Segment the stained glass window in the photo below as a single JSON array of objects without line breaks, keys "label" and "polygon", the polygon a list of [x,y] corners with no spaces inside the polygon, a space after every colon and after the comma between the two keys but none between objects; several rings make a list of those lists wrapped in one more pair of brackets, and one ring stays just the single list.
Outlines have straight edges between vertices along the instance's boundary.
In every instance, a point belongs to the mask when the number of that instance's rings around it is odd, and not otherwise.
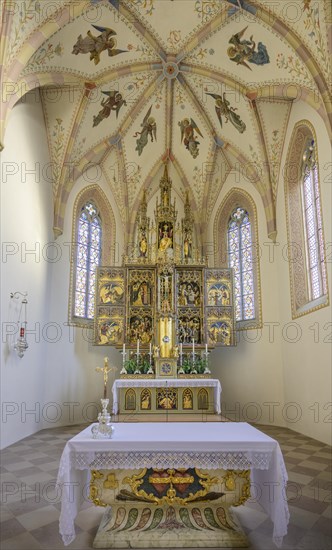
[{"label": "stained glass window", "polygon": [[229,267],[234,268],[234,281],[235,301],[236,317],[237,321],[255,319],[254,277],[253,272],[252,243],[252,233],[250,219],[247,211],[238,206],[231,214],[228,225],[228,249]]},{"label": "stained glass window", "polygon": [[78,220],[77,237],[77,250],[75,280],[75,295],[74,316],[87,319],[92,319],[94,315],[95,277],[96,266],[100,265],[101,251],[101,220],[97,208],[93,202],[89,201],[83,206]]},{"label": "stained glass window", "polygon": [[313,139],[309,139],[303,157],[302,168],[303,172],[302,191],[302,204],[304,220],[304,225],[306,249],[306,256],[308,280],[308,286],[309,300],[314,300],[322,296],[327,294],[327,289],[326,268],[324,258],[324,245],[320,197],[315,149],[315,143]]}]

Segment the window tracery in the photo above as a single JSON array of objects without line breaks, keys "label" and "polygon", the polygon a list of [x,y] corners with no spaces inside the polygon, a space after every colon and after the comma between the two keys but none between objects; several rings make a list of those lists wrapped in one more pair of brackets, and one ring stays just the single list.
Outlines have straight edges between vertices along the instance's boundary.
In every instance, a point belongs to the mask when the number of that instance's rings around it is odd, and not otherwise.
[{"label": "window tracery", "polygon": [[76,199],[73,211],[73,222],[71,256],[70,290],[69,299],[69,322],[80,327],[92,324],[94,316],[95,270],[98,265],[114,263],[115,257],[115,243],[116,227],[115,220],[111,206],[104,192],[96,185],[90,185],[81,191]]},{"label": "window tracery", "polygon": [[245,191],[235,187],[229,191],[222,202],[215,217],[214,226],[215,258],[215,265],[220,265],[224,267],[232,267],[234,271],[234,285],[237,328],[244,329],[259,328],[262,324],[259,253],[258,232],[256,207],[252,197]]},{"label": "window tracery", "polygon": [[237,207],[231,214],[228,225],[228,259],[229,267],[234,268],[234,283],[235,297],[236,319],[238,321],[255,319],[254,281],[253,276],[251,225],[248,212],[241,207]]},{"label": "window tracery", "polygon": [[291,294],[292,318],[296,318],[328,305],[329,301],[325,257],[325,250],[323,224],[321,207],[317,142],[312,125],[306,121],[300,121],[295,127],[290,142],[289,150],[286,162],[285,179],[285,196],[287,220],[288,253]]},{"label": "window tracery", "polygon": [[93,201],[88,201],[82,208],[78,222],[77,241],[77,250],[75,270],[75,295],[74,316],[80,318],[89,319],[93,320],[94,312],[95,282],[95,271],[97,266],[100,265],[102,232],[100,215]]}]

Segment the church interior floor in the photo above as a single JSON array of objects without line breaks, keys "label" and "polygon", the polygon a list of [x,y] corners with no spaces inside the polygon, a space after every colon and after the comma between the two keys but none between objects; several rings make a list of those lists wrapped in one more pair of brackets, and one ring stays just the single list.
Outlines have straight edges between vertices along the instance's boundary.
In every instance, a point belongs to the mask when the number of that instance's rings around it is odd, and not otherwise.
[{"label": "church interior floor", "polygon": [[[58,531],[59,525],[60,496],[55,489],[55,483],[60,457],[67,440],[80,431],[85,426],[72,426],[43,430],[18,442],[2,451],[1,456],[1,550],[59,550],[64,548]],[[331,515],[332,510],[331,497],[332,482],[331,475],[331,447],[320,442],[285,428],[258,425],[258,429],[276,439],[281,446],[289,477],[287,492],[290,514],[290,524],[282,548],[286,550],[332,550]],[[246,505],[234,509],[250,543],[249,550],[267,550],[276,548],[272,541],[272,524],[258,503],[248,501]],[[92,548],[92,543],[104,510],[85,502],[76,520],[77,537],[68,547],[82,550]]]}]

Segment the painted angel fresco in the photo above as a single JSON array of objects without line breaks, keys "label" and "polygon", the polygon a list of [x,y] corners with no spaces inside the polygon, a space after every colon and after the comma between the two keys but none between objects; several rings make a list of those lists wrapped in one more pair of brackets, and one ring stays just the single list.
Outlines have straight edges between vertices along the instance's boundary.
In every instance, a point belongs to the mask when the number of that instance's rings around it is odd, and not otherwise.
[{"label": "painted angel fresco", "polygon": [[141,122],[142,131],[135,133],[134,138],[139,137],[136,141],[136,151],[138,151],[138,155],[140,156],[148,142],[148,137],[150,136],[152,142],[157,140],[157,126],[154,117],[149,116],[151,115],[152,105],[147,112],[144,118],[142,124]]},{"label": "painted angel fresco", "polygon": [[203,139],[203,136],[195,122],[192,118],[190,120],[186,118],[179,122],[178,124],[181,130],[181,143],[184,142],[185,147],[189,150],[190,154],[195,158],[198,156],[199,152],[198,146],[200,143],[197,139],[196,133],[200,135]]},{"label": "painted angel fresco", "polygon": [[230,38],[229,43],[233,45],[228,48],[227,53],[231,61],[234,61],[238,65],[242,65],[250,70],[252,70],[247,62],[256,64],[257,65],[263,65],[270,62],[266,47],[262,42],[258,42],[257,47],[257,51],[255,51],[256,45],[252,34],[249,40],[245,39],[241,40],[248,26],[241,31],[235,34]]},{"label": "painted angel fresco", "polygon": [[88,30],[87,35],[84,39],[80,34],[73,48],[72,53],[76,55],[80,53],[85,54],[90,52],[90,60],[94,60],[96,66],[100,61],[100,55],[102,52],[107,50],[109,56],[114,56],[127,51],[126,50],[115,49],[117,43],[114,37],[117,33],[113,29],[94,25],[91,25],[102,34],[95,36]]},{"label": "painted angel fresco", "polygon": [[230,120],[230,121],[241,134],[245,131],[246,127],[245,123],[241,120],[240,116],[235,112],[238,108],[231,107],[230,103],[225,97],[225,93],[224,91],[223,96],[206,92],[206,95],[209,95],[215,99],[215,110],[219,120],[221,128],[222,126],[222,118],[224,115],[226,123]]},{"label": "painted angel fresco", "polygon": [[93,127],[97,126],[102,120],[109,117],[112,111],[116,111],[116,118],[118,118],[118,114],[120,110],[123,105],[127,105],[126,101],[123,99],[122,94],[114,90],[109,91],[102,91],[102,93],[108,97],[103,99],[101,102],[101,106],[103,107],[96,116],[93,116]]}]

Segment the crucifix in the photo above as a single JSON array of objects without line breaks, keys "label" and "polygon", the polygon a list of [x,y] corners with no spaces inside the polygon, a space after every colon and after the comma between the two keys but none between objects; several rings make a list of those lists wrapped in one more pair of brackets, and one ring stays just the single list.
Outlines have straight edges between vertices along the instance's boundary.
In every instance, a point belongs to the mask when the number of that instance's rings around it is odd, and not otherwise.
[{"label": "crucifix", "polygon": [[96,367],[95,371],[96,370],[98,372],[102,372],[104,377],[104,393],[103,398],[106,399],[107,397],[107,388],[108,376],[109,372],[113,370],[113,368],[108,366],[108,357],[105,357],[104,360],[104,366],[102,367]]}]

